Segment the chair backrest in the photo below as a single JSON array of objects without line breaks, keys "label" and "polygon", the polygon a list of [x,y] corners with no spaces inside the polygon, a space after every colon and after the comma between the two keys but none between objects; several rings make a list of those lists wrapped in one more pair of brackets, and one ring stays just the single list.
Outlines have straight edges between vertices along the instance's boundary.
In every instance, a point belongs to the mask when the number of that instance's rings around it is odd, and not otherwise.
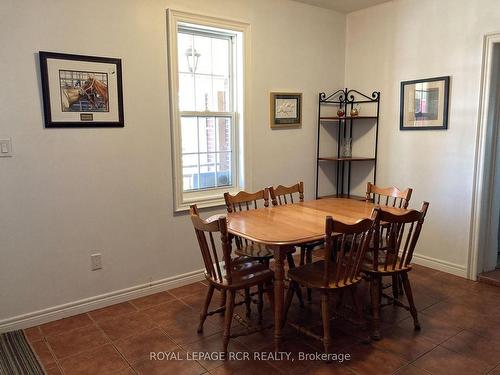
[{"label": "chair backrest", "polygon": [[375,185],[368,182],[366,192],[366,200],[378,204],[388,206],[403,208],[407,208],[412,194],[412,189],[408,188],[402,191],[395,187],[381,188]]},{"label": "chair backrest", "polygon": [[335,220],[330,216],[326,217],[325,232],[325,250],[324,252],[325,264],[323,276],[323,282],[324,286],[332,286],[332,282],[337,287],[344,285],[348,285],[360,280],[361,267],[373,233],[377,222],[380,209],[374,208],[370,219],[363,219],[354,224],[346,224]]},{"label": "chair backrest", "polygon": [[298,201],[303,202],[304,200],[304,186],[302,181],[290,187],[286,187],[282,185],[278,185],[277,187],[269,187],[270,196],[273,206],[281,205],[290,203],[294,203],[294,194],[298,193]]},{"label": "chair backrest", "polygon": [[236,195],[232,195],[227,192],[224,195],[226,206],[228,212],[233,212],[246,210],[255,209],[259,208],[259,202],[261,202],[264,208],[269,206],[269,191],[266,187],[265,189],[258,191],[254,193],[250,193],[243,191],[238,192]]},{"label": "chair backrest", "polygon": [[[380,244],[380,240],[384,235],[387,244],[385,248],[382,250],[375,249],[374,260],[374,268],[379,270],[390,271],[399,270],[407,268],[411,261],[422,228],[429,204],[428,202],[424,202],[420,211],[413,210],[401,215],[397,215],[389,212],[382,209],[378,218],[377,229],[375,233],[375,244]],[[379,265],[378,258],[378,251],[384,251],[386,254],[384,263]]]},{"label": "chair backrest", "polygon": [[[229,284],[231,281],[231,243],[228,235],[226,217],[222,215],[216,215],[206,220],[202,219],[199,215],[198,209],[196,205],[190,205],[190,214],[197,238],[205,267],[206,274],[214,281],[219,283],[223,283],[225,278]],[[220,232],[220,242],[214,239],[214,235]],[[223,267],[221,270],[221,260],[223,263]]]}]

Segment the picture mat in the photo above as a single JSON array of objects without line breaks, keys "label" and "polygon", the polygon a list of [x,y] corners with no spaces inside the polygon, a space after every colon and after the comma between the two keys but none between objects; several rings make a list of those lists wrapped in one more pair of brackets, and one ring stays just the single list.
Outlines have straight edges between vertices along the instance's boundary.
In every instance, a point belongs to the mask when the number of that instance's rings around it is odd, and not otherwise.
[{"label": "picture mat", "polygon": [[[443,126],[444,122],[445,89],[445,83],[444,79],[439,81],[422,82],[404,85],[404,121],[403,126],[408,127]],[[431,90],[436,88],[438,92],[437,119],[433,120],[425,119],[417,119],[415,114],[416,94],[416,90]]]},{"label": "picture mat", "polygon": [[61,89],[59,79],[59,70],[91,71],[93,72],[108,73],[108,79],[109,107],[109,112],[91,112],[93,115],[93,120],[90,122],[119,122],[118,103],[117,69],[117,64],[57,59],[47,58],[47,67],[48,83],[50,95],[50,103],[52,122],[79,122],[83,125],[88,121],[81,121],[80,117],[80,113],[90,113],[88,112],[63,112],[61,106]]}]

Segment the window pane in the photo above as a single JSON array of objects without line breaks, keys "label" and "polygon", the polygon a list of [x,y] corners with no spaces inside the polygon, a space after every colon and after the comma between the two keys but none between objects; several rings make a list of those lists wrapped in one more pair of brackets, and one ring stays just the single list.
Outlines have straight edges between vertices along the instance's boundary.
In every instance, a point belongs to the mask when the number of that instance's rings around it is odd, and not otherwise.
[{"label": "window pane", "polygon": [[199,178],[200,188],[211,188],[216,186],[216,153],[205,153],[200,155],[200,173]]},{"label": "window pane", "polygon": [[179,111],[193,111],[195,108],[194,82],[193,75],[188,73],[179,73]]},{"label": "window pane", "polygon": [[188,61],[188,57],[190,51],[192,56],[192,51],[191,49],[194,44],[193,36],[192,34],[178,33],[178,66],[179,72],[192,73],[192,72],[189,68]]},{"label": "window pane", "polygon": [[199,139],[199,152],[211,152],[215,151],[215,132],[214,121],[213,117],[205,118],[207,117],[199,117],[199,135],[198,133]]},{"label": "window pane", "polygon": [[213,101],[212,110],[222,112],[229,111],[229,102],[228,104],[229,96],[229,80],[226,78],[213,78],[212,85],[213,83]]},{"label": "window pane", "polygon": [[231,118],[225,117],[220,117],[215,119],[217,126],[217,134],[216,151],[232,151],[231,145],[232,141],[231,128]]},{"label": "window pane", "polygon": [[217,186],[230,186],[232,183],[232,153],[228,152],[217,153]]},{"label": "window pane", "polygon": [[199,75],[197,73],[195,76],[195,97],[196,103],[195,110],[200,111],[213,110],[212,99],[213,95],[212,94],[212,80],[210,76]]},{"label": "window pane", "polygon": [[194,47],[196,51],[199,55],[196,73],[207,74],[212,74],[212,59],[211,40],[212,38],[204,36],[194,35]]},{"label": "window pane", "polygon": [[225,77],[229,77],[229,59],[230,41],[227,39],[222,39],[212,38],[212,59],[213,75],[220,75]]},{"label": "window pane", "polygon": [[189,153],[198,153],[198,138],[197,117],[181,117],[181,128],[182,150],[182,154]]},{"label": "window pane", "polygon": [[198,154],[192,155],[183,155],[182,160],[183,182],[183,191],[189,190],[196,189],[198,188],[198,174],[199,170],[198,161]]}]

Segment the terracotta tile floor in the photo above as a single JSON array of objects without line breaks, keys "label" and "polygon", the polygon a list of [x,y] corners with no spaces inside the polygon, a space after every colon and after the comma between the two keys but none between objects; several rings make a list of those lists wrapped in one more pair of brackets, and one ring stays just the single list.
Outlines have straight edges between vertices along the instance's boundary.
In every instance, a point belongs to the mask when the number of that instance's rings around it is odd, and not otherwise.
[{"label": "terracotta tile floor", "polygon": [[[312,354],[323,351],[319,343],[298,333],[288,325],[284,330],[283,351],[289,352],[294,361],[277,359],[255,360],[252,353],[257,351],[273,352],[273,331],[269,330],[231,340],[230,351],[251,353],[248,361],[190,360],[173,360],[153,361],[149,359],[150,352],[172,352],[181,358],[195,352],[218,352],[221,344],[222,316],[208,317],[203,335],[196,334],[199,312],[205,296],[206,284],[197,283],[27,329],[26,333],[48,374],[240,374],[288,374],[415,374],[500,374],[500,288],[467,280],[416,265],[410,275],[422,327],[420,332],[413,331],[412,319],[406,311],[388,305],[382,312],[382,341],[362,343],[367,331],[340,318],[332,319],[333,350],[337,353],[350,353],[351,359],[342,363],[327,363],[320,361],[299,361],[300,353]],[[316,297],[313,293],[313,303],[301,309],[295,301],[289,315],[290,320],[299,321],[318,331],[321,320]],[[264,320],[272,321],[272,314],[266,302]],[[217,306],[220,297],[215,293],[212,305]],[[257,307],[253,306],[251,321],[255,321]],[[244,317],[244,309],[242,305],[235,310]],[[233,323],[233,330],[241,329],[238,323]]]}]

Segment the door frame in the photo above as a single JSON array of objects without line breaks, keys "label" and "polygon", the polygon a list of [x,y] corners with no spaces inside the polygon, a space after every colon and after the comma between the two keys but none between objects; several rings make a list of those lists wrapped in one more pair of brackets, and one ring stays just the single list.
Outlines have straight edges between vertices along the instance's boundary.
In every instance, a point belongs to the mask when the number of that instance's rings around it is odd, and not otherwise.
[{"label": "door frame", "polygon": [[[496,137],[498,137],[498,132],[493,129],[493,137],[489,137],[488,117],[489,113],[493,56],[494,48],[496,44],[500,45],[500,31],[486,34],[483,40],[483,53],[481,73],[480,99],[479,103],[478,124],[475,149],[474,176],[472,196],[471,221],[467,274],[468,279],[477,280],[478,273],[482,271],[484,266],[487,243],[486,235],[490,225],[489,215],[492,207],[493,169],[495,158]],[[488,155],[488,150],[494,150]]]}]

